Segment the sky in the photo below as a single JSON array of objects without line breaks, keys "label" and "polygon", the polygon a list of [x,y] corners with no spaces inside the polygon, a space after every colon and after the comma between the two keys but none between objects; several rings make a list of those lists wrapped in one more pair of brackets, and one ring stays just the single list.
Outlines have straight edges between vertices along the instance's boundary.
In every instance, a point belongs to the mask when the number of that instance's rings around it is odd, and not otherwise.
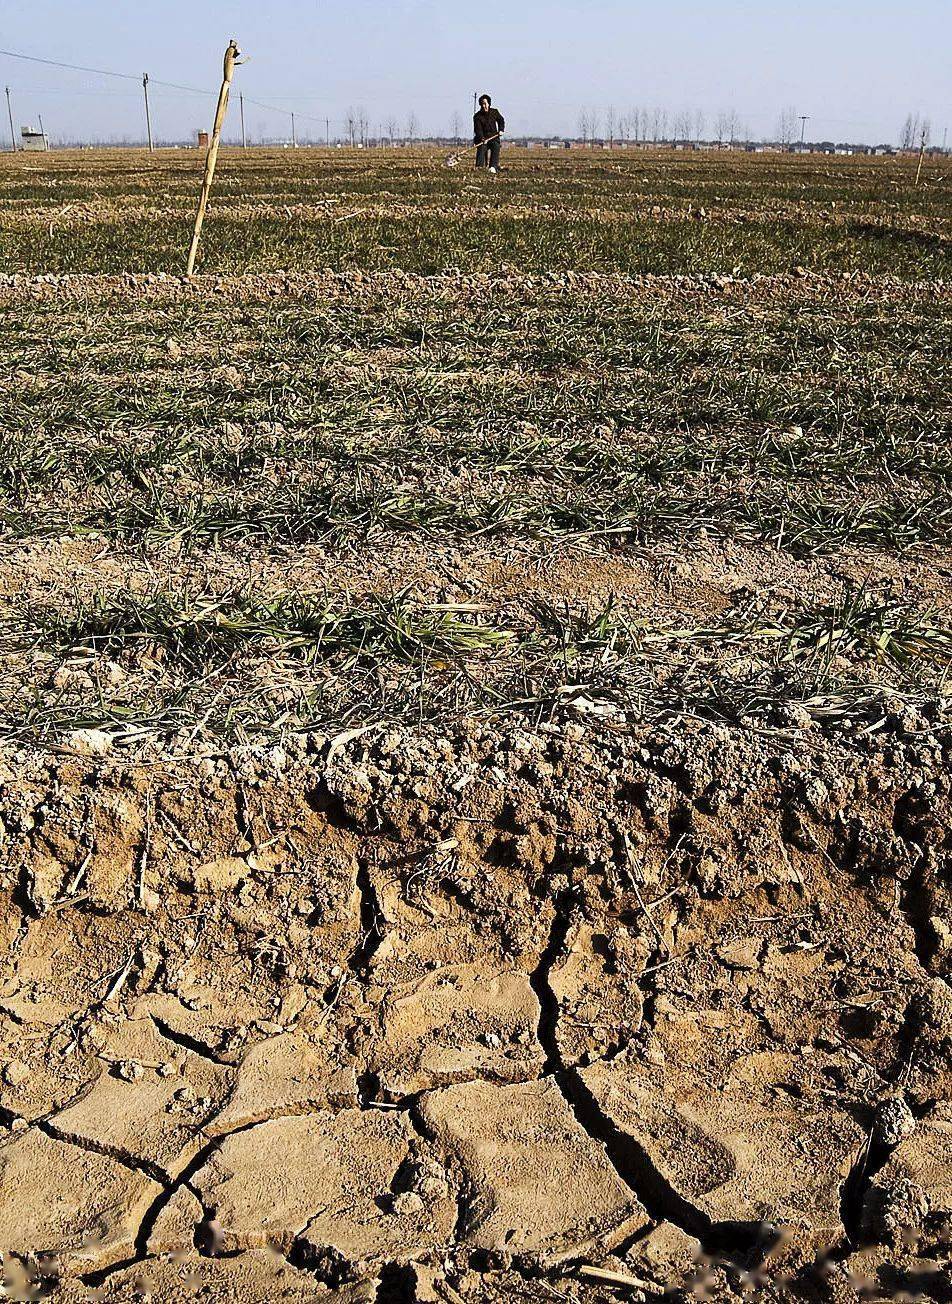
[{"label": "sky", "polygon": [[[251,57],[236,75],[235,92],[243,90],[249,138],[287,138],[293,109],[300,138],[343,135],[348,107],[364,107],[373,135],[393,118],[401,135],[412,112],[422,133],[452,135],[454,114],[468,122],[474,91],[489,91],[506,116],[509,135],[577,135],[581,109],[598,114],[602,132],[610,106],[620,115],[637,108],[667,110],[670,128],[682,113],[705,113],[705,135],[713,136],[718,115],[733,110],[753,138],[773,137],[783,110],[809,115],[807,138],[895,143],[907,113],[931,118],[936,144],[952,126],[952,8],[948,0],[784,0],[718,0],[583,0],[493,0],[487,5],[445,0],[270,0],[111,2],[103,0],[0,0],[0,45],[4,50],[150,78],[154,130],[158,139],[184,139],[213,117],[224,47],[232,36]],[[145,139],[142,88],[134,81],[73,72],[0,56],[0,84],[10,87],[16,125],[42,123],[53,140]],[[161,86],[161,80],[208,90],[203,96]],[[225,138],[238,131],[238,108],[233,100]],[[5,113],[0,118],[0,142],[9,132]]]}]

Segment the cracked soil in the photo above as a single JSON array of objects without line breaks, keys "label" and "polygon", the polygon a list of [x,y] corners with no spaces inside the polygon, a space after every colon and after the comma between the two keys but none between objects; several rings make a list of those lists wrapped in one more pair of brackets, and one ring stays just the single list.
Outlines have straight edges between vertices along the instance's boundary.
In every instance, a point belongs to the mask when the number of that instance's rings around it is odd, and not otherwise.
[{"label": "cracked soil", "polygon": [[949,1281],[952,997],[949,985],[948,742],[897,716],[865,750],[800,746],[691,721],[636,731],[572,724],[501,732],[469,723],[457,735],[394,731],[154,764],[8,753],[4,777],[5,953],[0,1000],[3,1048],[0,1236],[11,1297],[325,1299],[333,1301],[617,1297],[618,1286],[584,1274],[594,1267],[658,1295],[701,1289],[716,1299],[756,1286],[766,1297],[851,1298],[874,1280],[940,1297]]}]

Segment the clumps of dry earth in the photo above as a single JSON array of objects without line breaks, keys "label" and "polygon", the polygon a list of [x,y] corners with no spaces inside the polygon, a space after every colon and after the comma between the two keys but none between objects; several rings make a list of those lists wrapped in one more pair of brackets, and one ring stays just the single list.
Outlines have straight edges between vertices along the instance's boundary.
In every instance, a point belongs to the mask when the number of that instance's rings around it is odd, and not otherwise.
[{"label": "clumps of dry earth", "polygon": [[384,1301],[659,1298],[884,1298],[897,1290],[939,1300],[952,1288],[952,1037],[949,738],[907,710],[891,714],[865,750],[781,732],[757,735],[685,718],[645,729],[576,722],[503,730],[468,722],[452,733],[375,729],[154,761],[5,751],[2,801],[5,958],[0,976],[0,1232],[8,1297]]}]

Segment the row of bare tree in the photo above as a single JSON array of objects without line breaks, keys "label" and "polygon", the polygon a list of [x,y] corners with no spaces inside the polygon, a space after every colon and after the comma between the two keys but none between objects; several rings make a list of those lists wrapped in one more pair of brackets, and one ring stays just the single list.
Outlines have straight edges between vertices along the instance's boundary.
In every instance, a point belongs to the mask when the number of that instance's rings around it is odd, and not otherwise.
[{"label": "row of bare tree", "polygon": [[[403,124],[394,116],[390,116],[386,121],[374,134],[376,139],[389,139],[392,145],[399,141],[412,143],[420,137],[420,127],[418,118],[415,112],[411,111]],[[345,118],[345,138],[353,148],[358,145],[366,146],[370,138],[370,124],[366,109],[361,106],[348,108]]]},{"label": "row of bare tree", "polygon": [[[620,112],[612,105],[603,111],[591,108],[581,110],[578,117],[579,134],[583,142],[603,140],[610,144],[629,141],[659,143],[672,140],[695,141],[706,139],[707,117],[702,110],[687,110],[671,115],[664,108],[635,108],[627,112]],[[722,109],[711,121],[712,139],[723,144],[749,139],[750,132],[734,109]]]},{"label": "row of bare tree", "polygon": [[[707,138],[723,145],[749,141],[751,137],[748,127],[734,109],[722,109],[711,119],[709,136],[706,114],[701,110],[685,111],[671,115],[663,108],[637,108],[621,113],[613,105],[605,109],[584,108],[578,114],[579,135],[584,143],[602,140],[609,144],[635,142],[700,141]],[[931,121],[911,112],[903,124],[899,139],[900,148],[908,150],[928,145],[931,137]],[[417,114],[411,111],[402,124],[392,115],[375,134],[377,138],[412,143],[420,137],[420,126]],[[788,148],[803,136],[804,120],[795,107],[790,106],[781,111],[776,123],[775,140]],[[366,109],[358,105],[347,110],[345,121],[345,138],[352,146],[369,144],[370,125]],[[451,123],[451,137],[458,142],[464,137],[465,124],[460,112],[454,112]]]}]

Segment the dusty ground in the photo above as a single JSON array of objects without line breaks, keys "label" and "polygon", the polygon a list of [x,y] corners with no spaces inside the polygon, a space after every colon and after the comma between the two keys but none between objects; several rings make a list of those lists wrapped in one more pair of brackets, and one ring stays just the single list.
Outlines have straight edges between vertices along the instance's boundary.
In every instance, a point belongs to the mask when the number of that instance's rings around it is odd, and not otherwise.
[{"label": "dusty ground", "polygon": [[641,732],[571,724],[503,733],[471,725],[452,736],[392,731],[157,765],[6,756],[3,806],[7,952],[1,978],[3,1242],[12,1297],[26,1299],[26,1280],[62,1299],[181,1298],[205,1288],[210,1298],[384,1300],[610,1299],[632,1287],[599,1285],[590,1268],[642,1282],[648,1295],[702,1289],[715,1299],[756,1288],[814,1299],[881,1298],[900,1288],[938,1299],[951,1287],[950,1084],[952,904],[946,873],[950,744],[912,716],[892,715],[861,755],[791,735],[757,739],[696,721]]},{"label": "dusty ground", "polygon": [[[492,192],[414,152],[380,161],[226,155],[203,256],[227,276],[168,277],[193,200],[193,160],[111,154],[0,163],[0,1250],[6,1298],[433,1304],[659,1299],[850,1301],[952,1298],[952,711],[949,212],[940,165],[913,191],[905,163],[520,157]],[[495,262],[471,240],[490,210],[502,252]],[[473,341],[487,336],[496,353],[490,374],[474,362]]]}]

